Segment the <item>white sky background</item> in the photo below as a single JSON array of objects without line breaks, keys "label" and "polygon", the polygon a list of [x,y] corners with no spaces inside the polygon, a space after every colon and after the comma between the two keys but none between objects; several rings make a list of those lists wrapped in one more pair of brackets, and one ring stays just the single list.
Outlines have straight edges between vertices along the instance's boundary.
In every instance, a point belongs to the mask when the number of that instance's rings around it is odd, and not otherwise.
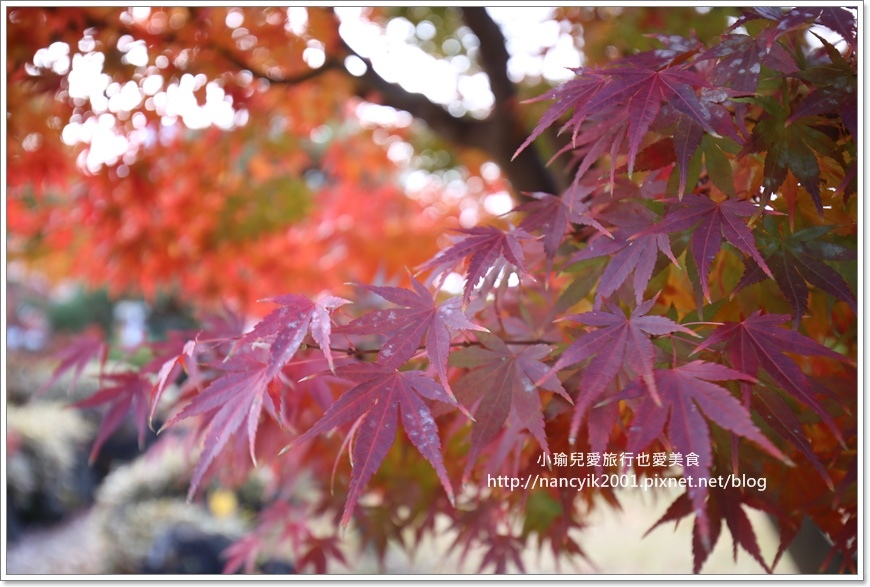
[{"label": "white sky background", "polygon": [[[434,102],[450,106],[451,113],[460,116],[466,111],[481,118],[485,117],[493,106],[494,98],[490,91],[488,79],[484,72],[466,76],[470,63],[467,57],[460,54],[448,59],[439,59],[430,55],[408,41],[416,35],[426,38],[429,28],[434,36],[434,28],[430,24],[416,27],[404,18],[394,18],[383,31],[378,25],[362,20],[360,8],[335,8],[342,22],[340,33],[349,45],[361,55],[371,60],[375,70],[388,81],[399,83],[409,91],[422,93]],[[581,66],[581,55],[575,48],[572,36],[560,30],[559,23],[549,20],[552,13],[551,7],[491,7],[487,9],[503,29],[511,58],[508,64],[510,78],[517,83],[527,76],[541,76],[554,83],[564,82],[574,76],[567,68]],[[477,47],[477,39],[469,34],[460,39],[467,49]],[[541,50],[552,46],[556,46],[542,58]]]}]

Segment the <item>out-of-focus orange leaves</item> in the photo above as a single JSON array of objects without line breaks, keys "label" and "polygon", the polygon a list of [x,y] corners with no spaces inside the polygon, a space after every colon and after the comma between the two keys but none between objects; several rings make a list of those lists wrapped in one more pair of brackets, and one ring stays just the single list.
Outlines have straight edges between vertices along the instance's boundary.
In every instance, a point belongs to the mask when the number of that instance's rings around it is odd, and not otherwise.
[{"label": "out-of-focus orange leaves", "polygon": [[[350,281],[369,281],[377,274],[391,279],[434,254],[450,204],[438,215],[424,214],[425,204],[406,197],[396,182],[398,167],[386,154],[391,141],[405,139],[406,129],[380,130],[379,140],[357,120],[350,79],[335,72],[325,72],[302,84],[279,81],[311,71],[304,54],[310,48],[336,49],[338,42],[336,16],[328,9],[287,10],[197,7],[126,11],[100,8],[56,9],[16,8],[9,12],[7,75],[9,86],[8,218],[10,259],[26,262],[56,278],[83,278],[95,285],[108,285],[114,294],[142,293],[150,297],[170,288],[200,305],[230,300],[251,313],[261,311],[255,300],[288,290],[311,295]],[[130,111],[97,108],[89,99],[70,98],[67,77],[51,71],[49,62],[35,68],[35,53],[53,43],[67,43],[71,60],[95,50],[103,54],[102,70],[118,88],[132,81],[143,99]],[[168,92],[186,76],[196,77],[193,96],[200,108],[206,104],[211,82],[222,88],[237,115],[234,129],[191,130],[167,118],[157,103],[166,99],[145,88],[146,78],[158,75],[164,78],[159,92]],[[70,121],[92,129],[97,120],[130,141],[126,155],[88,173],[83,167],[89,149],[100,150],[95,144],[64,145],[60,135]],[[148,65],[132,65],[123,47],[144,40]],[[246,66],[277,81],[270,84],[245,71]]]}]

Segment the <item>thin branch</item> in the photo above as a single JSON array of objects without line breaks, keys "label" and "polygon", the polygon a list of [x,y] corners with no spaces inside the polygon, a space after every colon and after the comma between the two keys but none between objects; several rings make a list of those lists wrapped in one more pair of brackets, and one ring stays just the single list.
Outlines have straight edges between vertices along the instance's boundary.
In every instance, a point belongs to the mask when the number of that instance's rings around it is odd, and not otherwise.
[{"label": "thin branch", "polygon": [[301,84],[316,78],[328,71],[341,69],[343,64],[339,61],[334,59],[327,59],[321,67],[304,72],[294,76],[276,76],[263,71],[246,62],[232,51],[223,45],[213,44],[210,47],[216,52],[238,68],[244,70],[250,71],[255,77],[263,79],[267,81],[271,84],[290,85],[296,85]]},{"label": "thin branch", "polygon": [[[380,352],[380,349],[358,349],[334,347],[329,347],[330,351],[337,353],[342,353],[351,356],[358,356],[364,354],[371,354]],[[503,341],[507,345],[530,346],[539,344],[554,345],[559,344],[554,342],[544,340],[537,339],[533,340],[517,340]],[[484,345],[478,341],[465,341],[461,342],[455,342],[450,344],[450,348],[464,348],[482,346]],[[425,350],[425,346],[420,346],[415,350],[420,351]]]}]

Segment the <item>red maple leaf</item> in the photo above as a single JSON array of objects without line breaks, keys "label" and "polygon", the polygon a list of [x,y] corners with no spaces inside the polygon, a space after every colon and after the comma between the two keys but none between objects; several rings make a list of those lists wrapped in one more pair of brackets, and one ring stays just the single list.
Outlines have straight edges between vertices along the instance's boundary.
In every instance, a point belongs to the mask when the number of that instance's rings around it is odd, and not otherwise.
[{"label": "red maple leaf", "polygon": [[269,366],[249,353],[234,355],[218,367],[226,373],[216,379],[201,392],[183,409],[168,420],[159,432],[186,418],[201,415],[205,417],[203,451],[193,473],[187,499],[192,498],[211,464],[232,437],[237,434],[243,434],[247,436],[252,461],[256,463],[255,450],[256,433],[259,426],[263,407],[279,423],[278,407],[268,389],[272,377],[268,376]]},{"label": "red maple leaf", "polygon": [[321,538],[313,536],[309,536],[306,541],[306,548],[298,558],[295,566],[298,572],[310,565],[314,574],[323,575],[327,573],[327,561],[337,561],[344,565],[348,565],[341,548],[341,541],[339,536],[334,535]]},{"label": "red maple leaf", "polygon": [[493,566],[493,572],[498,575],[503,575],[507,573],[509,561],[513,563],[521,573],[526,573],[525,568],[520,555],[526,548],[525,540],[511,534],[496,533],[489,536],[485,544],[486,550],[478,569],[478,573],[482,573],[484,569],[491,565]]},{"label": "red maple leaf", "polygon": [[667,101],[670,105],[690,118],[707,131],[715,134],[709,112],[698,99],[694,89],[708,85],[696,73],[677,67],[671,67],[660,71],[656,71],[644,68],[619,68],[611,72],[615,79],[621,82],[617,96],[630,92],[631,99],[628,104],[629,116],[629,144],[628,157],[629,175],[631,175],[635,158],[642,140],[657,115],[663,100]]},{"label": "red maple leaf", "polygon": [[150,342],[149,346],[154,355],[152,359],[142,367],[141,372],[145,374],[155,374],[156,380],[151,390],[148,423],[150,428],[157,410],[161,396],[170,382],[174,381],[181,369],[189,376],[184,385],[185,390],[198,390],[201,385],[201,374],[199,368],[200,355],[208,349],[237,340],[244,332],[244,318],[228,308],[224,308],[224,312],[220,313],[206,314],[203,319],[203,328],[198,331],[189,330],[171,331],[167,333],[167,340]]},{"label": "red maple leaf", "polygon": [[[721,42],[715,45],[698,57],[698,62],[710,59],[717,59],[712,71],[711,78],[713,83],[720,86],[727,86],[739,92],[752,93],[756,91],[759,83],[762,65],[787,74],[796,71],[798,68],[788,51],[777,43],[767,48],[761,39],[747,35],[723,35]],[[745,118],[748,107],[747,103],[733,103],[735,118],[744,136],[750,136],[745,124]]]},{"label": "red maple leaf", "polygon": [[268,379],[273,378],[288,361],[294,356],[309,331],[327,359],[330,369],[335,370],[329,344],[331,328],[329,311],[351,301],[333,296],[324,296],[314,303],[304,295],[290,294],[262,300],[275,303],[282,306],[269,314],[254,327],[252,331],[242,337],[241,342],[253,342],[259,339],[270,341],[270,354],[266,375]]},{"label": "red maple leaf", "polygon": [[[196,346],[196,340],[190,340],[185,342],[180,352],[163,362],[158,371],[157,376],[157,380],[152,387],[149,400],[150,406],[148,417],[148,426],[153,429],[152,421],[155,414],[161,397],[168,383],[172,380],[172,376],[177,374],[179,367],[190,373],[196,369],[196,362],[194,358],[194,354]],[[147,369],[143,368],[143,372],[147,372]]]},{"label": "red maple leaf", "polygon": [[507,564],[510,559],[521,572],[525,572],[520,553],[525,549],[525,540],[504,531],[507,515],[504,499],[492,495],[485,498],[481,498],[473,509],[453,510],[451,530],[455,531],[455,538],[448,548],[446,553],[451,554],[459,548],[459,564],[463,566],[473,546],[484,546],[486,550],[477,571],[482,572],[489,564],[495,567],[494,572],[504,574],[507,570]]},{"label": "red maple leaf", "polygon": [[72,405],[78,408],[86,408],[93,407],[103,404],[109,404],[109,408],[104,415],[90,454],[89,459],[92,463],[105,442],[122,423],[132,409],[134,419],[138,432],[138,440],[141,449],[144,442],[148,410],[148,392],[151,386],[140,374],[132,372],[106,375],[101,379],[110,381],[109,386],[104,386],[97,393]]},{"label": "red maple leaf", "polygon": [[825,466],[813,451],[812,446],[798,418],[778,392],[773,389],[758,385],[753,390],[755,400],[754,407],[758,413],[769,426],[784,439],[799,450],[818,472],[830,489],[834,490],[834,484]]},{"label": "red maple leaf", "polygon": [[[419,271],[432,270],[431,277],[437,282],[445,276],[456,269],[468,259],[465,289],[463,297],[463,306],[467,305],[475,288],[481,297],[485,297],[499,276],[506,278],[514,270],[523,275],[531,277],[525,267],[523,250],[520,241],[532,238],[530,234],[519,228],[506,231],[490,226],[459,230],[467,236],[459,238],[458,242],[450,247],[441,251],[433,258],[417,267]],[[482,284],[478,285],[483,277],[487,277]]]},{"label": "red maple leaf", "polygon": [[750,217],[758,211],[758,207],[750,202],[729,199],[717,204],[707,196],[687,194],[660,222],[646,230],[630,237],[629,241],[651,234],[666,234],[682,231],[695,226],[691,243],[692,251],[698,271],[704,297],[710,302],[708,279],[712,262],[721,247],[723,238],[754,260],[765,273],[772,278],[773,276],[757,248],[752,233],[742,218]]},{"label": "red maple leaf", "polygon": [[[726,390],[713,382],[733,380],[755,382],[754,377],[718,364],[696,361],[671,369],[654,369],[653,376],[656,391],[649,385],[649,379],[638,379],[624,389],[620,397],[638,397],[645,390],[649,392],[635,409],[627,444],[629,452],[637,453],[661,436],[667,423],[669,441],[675,450],[685,455],[692,453],[698,456],[698,466],[686,466],[683,473],[690,481],[687,491],[698,516],[701,531],[706,543],[710,542],[710,529],[705,509],[708,487],[703,481],[709,478],[713,459],[709,428],[699,409],[708,418],[726,430],[753,441],[770,454],[790,464],[790,460],[758,430],[746,408]],[[656,393],[661,402],[655,401]]]},{"label": "red maple leaf", "polygon": [[[181,420],[195,416],[204,416],[206,421],[203,433],[204,449],[192,476],[188,497],[192,498],[209,467],[233,435],[238,433],[246,435],[252,461],[256,463],[255,447],[257,431],[263,407],[276,422],[282,423],[277,403],[282,384],[277,377],[282,369],[298,350],[309,331],[322,350],[332,368],[332,358],[329,351],[330,319],[327,311],[348,302],[340,298],[326,296],[315,302],[302,295],[286,295],[268,299],[283,306],[270,313],[247,334],[239,342],[269,341],[268,359],[263,362],[257,349],[230,357],[217,367],[226,373],[216,379],[164,424],[162,430]],[[171,371],[173,366],[166,364],[167,370]],[[193,351],[187,344],[185,349]]]},{"label": "red maple leaf", "polygon": [[387,367],[398,369],[415,354],[425,337],[426,353],[448,392],[447,364],[450,347],[451,331],[462,330],[486,330],[469,321],[464,312],[459,298],[451,298],[439,305],[435,304],[435,299],[426,287],[417,280],[412,278],[413,291],[396,287],[360,286],[404,308],[373,311],[338,329],[343,334],[382,334],[388,337],[378,353],[378,362]]},{"label": "red maple leaf", "polygon": [[758,35],[759,41],[759,46],[769,50],[774,47],[777,40],[788,32],[818,23],[840,34],[850,45],[855,46],[857,34],[856,29],[856,20],[853,14],[844,8],[802,7],[788,9],[781,7],[757,7],[745,12],[728,30],[733,30],[749,21],[762,19],[773,21],[769,26]]},{"label": "red maple leaf", "polygon": [[72,371],[72,376],[69,386],[69,390],[75,386],[85,367],[92,361],[98,359],[102,368],[107,358],[108,348],[99,329],[90,329],[77,337],[67,346],[60,351],[57,355],[61,362],[52,374],[51,378],[47,381],[37,390],[36,395],[42,394],[53,385],[68,371]]},{"label": "red maple leaf", "polygon": [[829,427],[840,443],[844,443],[842,436],[832,418],[816,399],[815,394],[830,395],[829,391],[805,375],[798,364],[784,353],[793,353],[811,356],[820,356],[842,361],[848,361],[847,357],[833,351],[798,332],[777,327],[791,319],[788,315],[774,314],[762,315],[759,310],[740,322],[725,322],[691,353],[695,354],[717,343],[726,343],[733,367],[749,375],[756,376],[762,367],[782,389],[812,409]]},{"label": "red maple leaf", "polygon": [[604,87],[609,81],[600,70],[583,68],[579,68],[574,70],[578,77],[535,98],[525,101],[529,103],[550,99],[555,101],[542,117],[533,131],[530,135],[517,150],[513,156],[514,159],[540,135],[566,113],[575,108],[575,105],[588,100]]},{"label": "red maple leaf", "polygon": [[[613,155],[627,137],[628,143],[628,172],[632,174],[635,159],[643,139],[658,115],[664,100],[684,118],[694,122],[699,128],[715,135],[719,134],[714,127],[716,120],[709,107],[699,99],[695,89],[712,87],[699,74],[682,65],[669,65],[676,60],[676,53],[665,58],[651,60],[644,66],[638,65],[644,61],[623,61],[605,69],[577,69],[579,78],[545,94],[541,99],[556,98],[555,102],[525,143],[518,149],[517,154],[545,129],[573,107],[573,114],[562,130],[572,127],[575,141],[586,119],[597,118],[590,130],[601,136],[590,148],[590,153],[599,154],[609,149]],[[601,125],[605,119],[620,120],[618,133],[604,130],[616,125]],[[614,156],[611,160],[611,178],[617,166]]]},{"label": "red maple leaf", "polygon": [[453,492],[440,451],[441,446],[437,426],[429,408],[422,398],[439,401],[455,405],[454,401],[438,383],[420,371],[400,371],[378,363],[355,363],[336,367],[336,376],[358,383],[340,397],[309,430],[292,441],[284,450],[351,421],[357,422],[352,454],[353,469],[341,525],[346,527],[363,490],[382,462],[395,440],[399,414],[407,436],[423,457],[432,464],[449,498],[453,502]]},{"label": "red maple leaf", "polygon": [[[732,536],[734,559],[736,563],[738,545],[742,546],[769,574],[773,569],[765,563],[751,522],[743,509],[744,505],[758,507],[757,501],[752,499],[752,495],[733,488],[723,489],[718,487],[710,489],[710,497],[704,509],[709,526],[708,536],[703,535],[700,519],[696,516],[693,528],[692,548],[694,561],[693,572],[698,574],[715,546],[721,533],[722,521],[724,520]],[[677,498],[658,521],[646,531],[645,536],[661,525],[671,521],[677,522],[695,512],[695,507],[689,493],[684,493]]]},{"label": "red maple leaf", "polygon": [[539,381],[539,385],[559,370],[593,357],[584,370],[581,378],[569,435],[571,444],[575,443],[576,433],[587,411],[604,392],[622,368],[627,367],[642,377],[656,402],[660,403],[657,393],[656,381],[653,375],[655,348],[648,337],[669,334],[679,331],[698,337],[693,331],[663,316],[646,316],[657,299],[653,298],[642,303],[633,310],[630,316],[626,317],[621,309],[607,300],[606,305],[610,311],[596,311],[577,314],[564,319],[601,328],[576,339],[563,353],[555,364]]},{"label": "red maple leaf", "polygon": [[[455,384],[461,399],[473,412],[475,421],[472,428],[471,445],[464,475],[466,479],[481,451],[502,429],[508,416],[530,431],[547,455],[550,451],[545,434],[540,394],[536,389],[536,383],[549,369],[541,360],[552,352],[553,347],[543,344],[530,345],[517,349],[493,334],[479,333],[475,335],[484,346],[458,350],[451,356],[451,365],[473,369]],[[556,393],[571,401],[558,379],[553,378],[542,383],[542,388]]]},{"label": "red maple leaf", "polygon": [[592,226],[605,235],[611,236],[610,232],[588,213],[588,208],[582,199],[594,190],[594,186],[572,185],[559,197],[551,194],[540,192],[528,193],[535,201],[524,203],[514,209],[513,212],[523,212],[527,214],[518,227],[527,231],[539,229],[543,236],[543,243],[547,261],[547,273],[551,270],[553,261],[570,223]]},{"label": "red maple leaf", "polygon": [[630,273],[634,272],[633,286],[636,302],[641,303],[647,286],[651,278],[656,262],[659,249],[678,267],[680,267],[671,249],[668,234],[634,234],[629,230],[620,229],[613,234],[611,239],[605,239],[600,234],[592,238],[586,248],[574,254],[568,261],[568,265],[585,260],[609,255],[610,260],[601,277],[596,292],[596,306],[600,304],[601,300],[609,297],[624,283]]},{"label": "red maple leaf", "polygon": [[821,12],[817,21],[824,26],[841,35],[854,50],[857,50],[857,20],[855,14],[846,8],[838,7],[824,7]]},{"label": "red maple leaf", "polygon": [[233,574],[242,569],[247,574],[253,574],[255,570],[257,559],[264,547],[263,538],[255,532],[242,537],[225,549],[222,553],[222,557],[226,559],[222,572],[224,574]]}]

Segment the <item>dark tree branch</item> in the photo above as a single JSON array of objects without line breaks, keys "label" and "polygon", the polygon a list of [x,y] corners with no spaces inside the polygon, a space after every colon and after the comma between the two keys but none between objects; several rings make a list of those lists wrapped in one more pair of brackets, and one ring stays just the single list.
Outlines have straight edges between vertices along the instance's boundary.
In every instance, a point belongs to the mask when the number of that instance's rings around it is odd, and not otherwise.
[{"label": "dark tree branch", "polygon": [[280,77],[267,73],[256,68],[242,59],[232,51],[222,45],[212,44],[211,47],[220,55],[225,59],[240,69],[250,71],[255,77],[267,80],[270,84],[293,85],[297,85],[318,77],[328,71],[335,69],[341,69],[342,64],[339,61],[332,59],[325,61],[323,65],[316,69],[312,69],[293,76],[282,76]]},{"label": "dark tree branch", "polygon": [[523,124],[517,100],[518,90],[508,75],[508,63],[510,56],[507,50],[507,42],[498,24],[494,21],[485,7],[463,7],[462,12],[465,22],[480,41],[479,53],[482,70],[488,75],[490,87],[495,99],[494,109],[488,120],[491,124],[493,153],[515,187],[520,192],[542,191],[557,194],[564,183],[548,169],[534,145],[520,153],[516,159],[510,159],[531,131]]},{"label": "dark tree branch", "polygon": [[[366,72],[357,78],[356,94],[364,99],[375,101],[402,110],[423,121],[442,138],[460,147],[479,149],[488,154],[502,169],[518,193],[540,191],[559,194],[560,184],[544,163],[533,145],[526,149],[513,161],[512,156],[528,134],[518,113],[517,89],[507,76],[508,56],[505,39],[499,27],[484,8],[463,8],[463,14],[469,26],[482,42],[480,51],[483,69],[487,73],[495,99],[493,111],[487,119],[479,120],[469,117],[455,117],[440,105],[432,102],[422,94],[410,92],[398,84],[387,81],[375,71],[371,61],[361,56],[339,37],[342,49],[346,54],[356,56],[366,64]],[[307,82],[331,70],[340,70],[349,75],[338,56],[329,56],[323,66],[294,76],[279,77],[258,69],[224,46],[213,44],[212,49],[235,66],[249,71],[255,76],[275,84],[292,85]]]},{"label": "dark tree branch", "polygon": [[463,7],[462,12],[464,20],[480,42],[479,49],[482,67],[489,79],[490,87],[497,103],[514,100],[517,93],[515,85],[509,79],[507,73],[507,67],[509,56],[506,45],[506,40],[499,26],[491,17],[485,7]]},{"label": "dark tree branch", "polygon": [[485,122],[467,118],[455,118],[441,106],[431,101],[422,94],[410,92],[397,83],[388,82],[376,72],[370,60],[360,55],[341,38],[341,43],[345,51],[363,61],[367,69],[358,79],[357,95],[365,99],[371,99],[375,93],[381,98],[381,102],[392,107],[405,111],[422,120],[434,131],[447,140],[463,147],[487,149],[483,139]]},{"label": "dark tree branch", "polygon": [[493,111],[487,119],[479,120],[468,117],[456,118],[441,106],[432,102],[422,94],[409,92],[399,84],[388,82],[375,71],[371,62],[358,54],[343,39],[339,40],[346,52],[359,58],[366,64],[366,72],[358,78],[357,95],[365,99],[373,100],[372,92],[378,94],[382,104],[406,111],[425,122],[430,128],[444,139],[461,147],[474,148],[484,151],[500,166],[518,193],[540,191],[559,193],[559,183],[543,162],[534,146],[527,148],[513,161],[513,154],[529,133],[522,123],[517,111],[516,89],[507,76],[507,54],[504,37],[498,26],[482,8],[482,12],[471,10],[472,20],[482,36],[481,45],[492,43],[498,46],[481,52],[491,82],[496,99]]}]

